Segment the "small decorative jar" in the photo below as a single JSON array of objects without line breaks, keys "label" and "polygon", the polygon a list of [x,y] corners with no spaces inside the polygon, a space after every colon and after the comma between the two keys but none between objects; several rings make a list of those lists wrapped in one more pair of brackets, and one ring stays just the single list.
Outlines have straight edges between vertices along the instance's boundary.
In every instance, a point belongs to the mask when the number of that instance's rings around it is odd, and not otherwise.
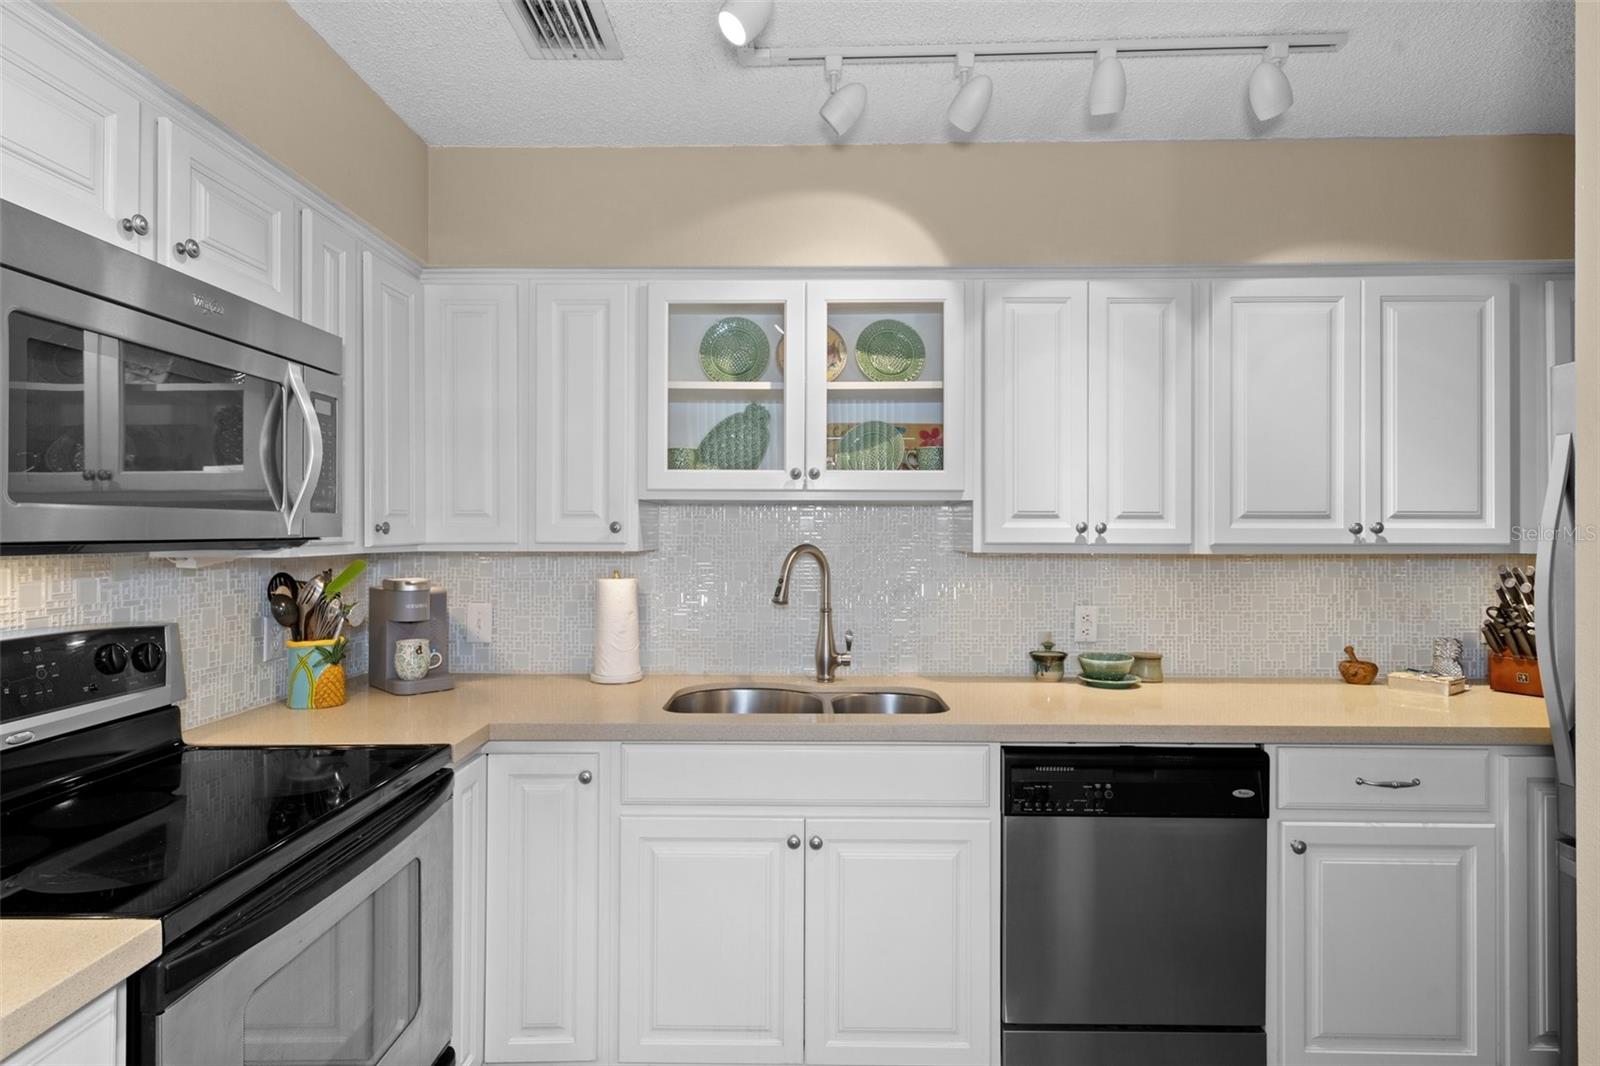
[{"label": "small decorative jar", "polygon": [[1048,682],[1059,682],[1063,680],[1065,667],[1066,651],[1056,650],[1051,634],[1046,633],[1039,649],[1031,650],[1033,678],[1037,681]]},{"label": "small decorative jar", "polygon": [[936,471],[943,470],[943,446],[924,446],[916,449],[917,469],[922,470],[931,470]]},{"label": "small decorative jar", "polygon": [[667,452],[667,469],[678,470],[695,469],[698,465],[698,449],[694,447],[668,447]]},{"label": "small decorative jar", "polygon": [[288,641],[289,676],[285,703],[292,709],[314,709],[342,706],[346,701],[346,680],[343,661],[349,641],[342,637],[334,640]]},{"label": "small decorative jar", "polygon": [[1134,661],[1130,673],[1144,683],[1161,683],[1164,679],[1162,664],[1162,654],[1158,652],[1144,651],[1136,651],[1131,653]]}]

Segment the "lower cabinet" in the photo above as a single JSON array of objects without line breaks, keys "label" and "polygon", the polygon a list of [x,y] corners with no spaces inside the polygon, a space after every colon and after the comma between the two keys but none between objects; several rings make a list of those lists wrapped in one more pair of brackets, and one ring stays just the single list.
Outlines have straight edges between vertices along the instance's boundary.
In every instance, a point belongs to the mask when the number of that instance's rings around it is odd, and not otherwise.
[{"label": "lower cabinet", "polygon": [[1546,755],[1530,753],[1501,758],[1503,883],[1504,915],[1502,973],[1504,1053],[1501,1061],[1518,1066],[1555,1066],[1560,1060],[1562,1003],[1567,991],[1561,987],[1558,901],[1557,830],[1557,786],[1554,760]]},{"label": "lower cabinet", "polygon": [[122,1066],[126,1061],[124,1014],[126,1010],[125,986],[119,985],[79,1009],[5,1059],[2,1066]]},{"label": "lower cabinet", "polygon": [[486,922],[487,757],[477,757],[455,771],[453,798],[453,947],[452,1042],[459,1066],[479,1066],[484,1060],[484,1018]]}]

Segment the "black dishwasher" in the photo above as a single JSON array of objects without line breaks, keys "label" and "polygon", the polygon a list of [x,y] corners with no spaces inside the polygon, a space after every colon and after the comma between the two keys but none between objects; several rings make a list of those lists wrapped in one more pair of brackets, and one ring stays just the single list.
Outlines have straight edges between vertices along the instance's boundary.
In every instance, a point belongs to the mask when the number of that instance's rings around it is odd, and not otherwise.
[{"label": "black dishwasher", "polygon": [[1265,1021],[1268,758],[1259,748],[1123,747],[1007,749],[1003,845],[1003,1060],[1006,1066],[1190,1066],[1260,1066],[1266,1062]]}]

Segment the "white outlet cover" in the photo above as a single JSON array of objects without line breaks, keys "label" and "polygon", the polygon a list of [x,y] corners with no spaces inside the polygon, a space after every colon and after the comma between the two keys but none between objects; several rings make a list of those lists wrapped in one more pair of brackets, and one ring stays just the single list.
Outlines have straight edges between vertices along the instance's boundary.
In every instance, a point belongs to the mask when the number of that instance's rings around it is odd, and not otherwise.
[{"label": "white outlet cover", "polygon": [[492,639],[492,605],[488,603],[468,603],[466,609],[462,627],[469,642],[483,644],[490,643]]}]

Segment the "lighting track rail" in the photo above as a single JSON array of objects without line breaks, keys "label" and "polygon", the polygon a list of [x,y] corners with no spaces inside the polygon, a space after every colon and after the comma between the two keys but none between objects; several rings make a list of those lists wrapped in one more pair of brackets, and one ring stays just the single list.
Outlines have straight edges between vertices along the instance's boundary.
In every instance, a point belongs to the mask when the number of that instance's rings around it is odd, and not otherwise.
[{"label": "lighting track rail", "polygon": [[1142,38],[1084,41],[919,45],[783,47],[780,48],[741,46],[735,51],[740,65],[752,68],[823,65],[831,58],[854,64],[925,63],[954,63],[963,59],[984,61],[1093,59],[1108,51],[1120,57],[1187,57],[1260,55],[1274,45],[1286,46],[1287,54],[1325,54],[1339,51],[1348,41],[1348,32],[1191,38]]}]

